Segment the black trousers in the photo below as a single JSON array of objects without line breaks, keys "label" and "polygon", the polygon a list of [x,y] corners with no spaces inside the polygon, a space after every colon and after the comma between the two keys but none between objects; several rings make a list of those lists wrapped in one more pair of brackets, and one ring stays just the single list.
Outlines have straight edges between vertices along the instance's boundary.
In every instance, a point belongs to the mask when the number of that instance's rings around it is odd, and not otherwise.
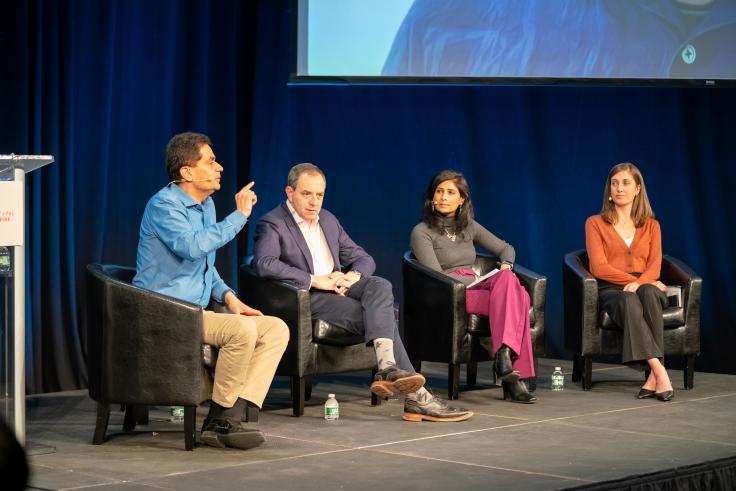
[{"label": "black trousers", "polygon": [[386,279],[375,276],[362,278],[351,287],[345,297],[334,293],[316,290],[310,291],[310,305],[313,318],[319,318],[353,333],[363,335],[368,344],[377,338],[393,339],[394,355],[397,365],[401,368],[413,373],[414,371],[400,336],[394,313],[394,300],[391,283]]},{"label": "black trousers", "polygon": [[638,369],[645,369],[649,366],[645,361],[652,358],[659,358],[661,362],[664,356],[663,335],[664,326],[662,312],[667,303],[666,295],[654,285],[648,284],[640,286],[635,293],[623,291],[623,286],[605,283],[599,286],[599,304],[601,309],[608,313],[615,324],[623,329],[622,362]]}]

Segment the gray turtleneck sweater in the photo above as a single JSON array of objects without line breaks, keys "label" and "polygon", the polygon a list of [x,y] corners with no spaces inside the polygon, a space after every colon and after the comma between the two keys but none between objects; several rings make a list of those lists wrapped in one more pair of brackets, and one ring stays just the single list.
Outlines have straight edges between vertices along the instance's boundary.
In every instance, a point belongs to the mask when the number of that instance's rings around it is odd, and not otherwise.
[{"label": "gray turtleneck sweater", "polygon": [[[505,262],[513,263],[515,259],[515,250],[511,245],[497,237],[481,225],[472,220],[466,229],[462,232],[457,233],[454,243],[448,236],[447,231],[452,235],[454,228],[454,217],[442,219],[443,228],[442,232],[431,229],[424,221],[417,224],[412,231],[410,244],[412,252],[420,263],[430,268],[447,274],[460,268],[472,269],[476,256],[475,246],[478,245]],[[468,276],[468,282],[472,282],[473,278]]]}]

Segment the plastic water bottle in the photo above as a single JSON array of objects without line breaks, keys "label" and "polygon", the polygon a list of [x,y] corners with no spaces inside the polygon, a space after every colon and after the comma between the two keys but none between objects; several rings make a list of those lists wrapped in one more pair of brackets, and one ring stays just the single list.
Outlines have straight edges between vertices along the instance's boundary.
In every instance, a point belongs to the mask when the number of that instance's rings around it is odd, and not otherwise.
[{"label": "plastic water bottle", "polygon": [[324,419],[330,421],[339,419],[339,404],[335,398],[335,394],[328,394],[328,398],[324,406]]},{"label": "plastic water bottle", "polygon": [[555,368],[551,376],[551,391],[564,391],[564,375],[560,367],[555,367]]},{"label": "plastic water bottle", "polygon": [[180,406],[170,406],[170,421],[174,423],[180,423],[184,421],[184,407]]}]

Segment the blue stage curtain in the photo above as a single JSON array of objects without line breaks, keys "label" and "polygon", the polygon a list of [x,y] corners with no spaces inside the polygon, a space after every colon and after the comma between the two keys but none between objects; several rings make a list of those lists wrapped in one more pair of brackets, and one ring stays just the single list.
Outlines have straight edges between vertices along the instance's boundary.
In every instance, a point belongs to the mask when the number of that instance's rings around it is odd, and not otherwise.
[{"label": "blue stage curtain", "polygon": [[[736,143],[734,139],[735,89],[693,89],[594,87],[514,87],[289,85],[291,1],[144,1],[38,0],[12,3],[0,20],[0,42],[5,70],[0,80],[0,153],[52,153],[57,162],[29,177],[28,232],[28,392],[63,390],[86,386],[84,265],[94,262],[134,264],[140,216],[148,198],[167,182],[162,151],[172,134],[188,130],[207,132],[225,169],[222,191],[215,195],[220,217],[233,208],[232,195],[253,176],[259,198],[255,219],[283,200],[287,169],[296,162],[311,161],[325,169],[328,184],[325,206],[340,217],[348,232],[376,258],[379,274],[390,279],[400,300],[400,259],[420,212],[421,196],[432,174],[443,168],[461,169],[470,181],[478,221],[516,246],[518,262],[548,277],[547,354],[552,357],[569,357],[563,346],[561,264],[564,253],[584,247],[584,219],[600,209],[604,180],[612,164],[631,160],[641,168],[663,232],[664,251],[687,262],[704,277],[702,351],[695,368],[736,373],[736,362],[730,352],[736,341],[734,330],[736,220],[729,207],[736,177]],[[233,243],[218,254],[218,270],[234,288],[238,259],[247,252],[244,233],[237,248]]]},{"label": "blue stage curtain", "polygon": [[[163,152],[170,136],[182,131],[198,131],[210,135],[217,158],[225,166],[222,191],[214,196],[221,214],[232,211],[236,189],[247,182],[252,70],[251,47],[255,28],[254,6],[247,2],[153,1],[34,1],[13,3],[2,21],[3,69],[0,85],[2,106],[9,110],[0,123],[0,153],[54,154],[56,162],[28,176],[27,281],[27,388],[30,393],[86,387],[85,265],[94,262],[134,265],[139,222],[147,200],[168,182]],[[238,254],[234,243],[218,253],[218,267],[224,279],[236,289]]]}]

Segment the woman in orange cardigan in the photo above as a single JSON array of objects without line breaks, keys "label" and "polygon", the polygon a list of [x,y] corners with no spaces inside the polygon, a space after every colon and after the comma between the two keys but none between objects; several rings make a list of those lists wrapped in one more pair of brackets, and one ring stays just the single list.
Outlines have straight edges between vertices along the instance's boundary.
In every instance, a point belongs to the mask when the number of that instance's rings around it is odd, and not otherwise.
[{"label": "woman in orange cardigan", "polygon": [[672,385],[663,363],[663,322],[662,311],[667,301],[665,294],[666,287],[659,279],[662,257],[660,225],[656,220],[648,198],[642,175],[638,168],[630,163],[622,163],[613,167],[609,173],[604,189],[603,204],[600,214],[589,217],[586,222],[586,245],[591,273],[599,280],[599,304],[601,309],[607,312],[615,324],[624,330],[622,361],[634,368],[651,370],[650,374],[637,396],[641,399],[655,397],[662,401],[669,401],[674,395]]}]

